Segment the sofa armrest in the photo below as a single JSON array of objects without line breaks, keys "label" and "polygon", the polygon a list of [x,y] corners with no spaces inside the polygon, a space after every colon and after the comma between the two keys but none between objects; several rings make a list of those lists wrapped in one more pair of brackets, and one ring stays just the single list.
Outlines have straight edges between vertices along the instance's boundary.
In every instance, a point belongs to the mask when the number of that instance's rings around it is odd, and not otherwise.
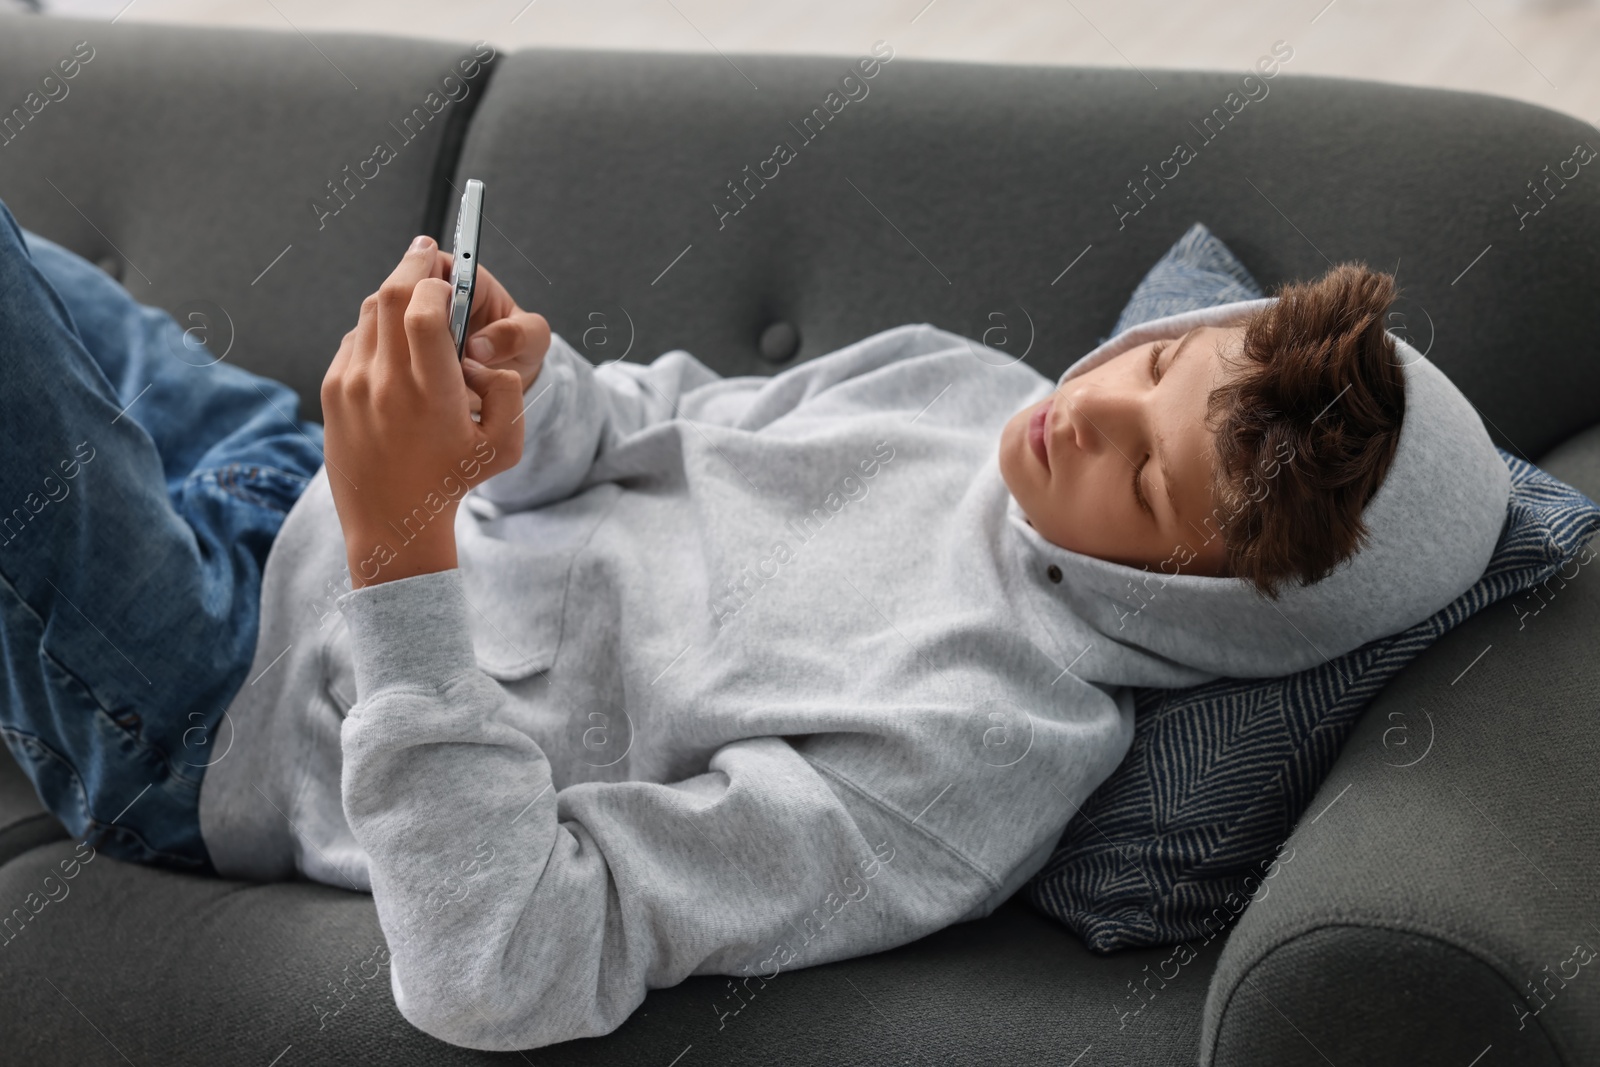
[{"label": "sofa armrest", "polygon": [[[1600,1063],[1600,910],[1593,897],[1600,847],[1596,776],[1600,752],[1600,561],[1564,568],[1571,581],[1549,580],[1541,600],[1530,595],[1492,606],[1448,635],[1396,678],[1368,710],[1221,953],[1202,1022],[1201,1064],[1473,1064],[1492,1045],[1491,1063]],[[1599,492],[1600,433],[1590,430],[1540,464],[1593,497]]]}]

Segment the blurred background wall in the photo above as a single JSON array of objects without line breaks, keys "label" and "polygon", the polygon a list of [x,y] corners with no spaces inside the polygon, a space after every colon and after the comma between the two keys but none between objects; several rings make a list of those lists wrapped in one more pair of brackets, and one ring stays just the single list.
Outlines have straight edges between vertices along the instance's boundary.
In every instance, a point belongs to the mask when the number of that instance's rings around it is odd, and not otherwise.
[{"label": "blurred background wall", "polygon": [[86,18],[259,27],[281,31],[350,30],[489,42],[502,49],[531,45],[685,51],[772,52],[859,55],[878,37],[892,41],[899,55],[985,62],[1122,66],[1140,69],[1158,86],[1162,68],[1245,69],[1273,40],[1284,39],[1296,48],[1292,71],[1491,92],[1551,107],[1593,123],[1600,119],[1600,3],[1590,0],[913,0],[451,0],[0,0],[0,5]]}]

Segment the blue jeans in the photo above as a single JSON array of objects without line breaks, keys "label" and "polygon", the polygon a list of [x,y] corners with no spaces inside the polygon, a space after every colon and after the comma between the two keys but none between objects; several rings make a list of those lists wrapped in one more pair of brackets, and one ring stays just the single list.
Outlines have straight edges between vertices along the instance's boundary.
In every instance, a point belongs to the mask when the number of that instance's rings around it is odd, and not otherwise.
[{"label": "blue jeans", "polygon": [[219,361],[165,312],[140,305],[105,272],[60,246],[23,230],[0,203],[0,653],[5,677],[0,734],[47,807],[74,836],[119,859],[212,873],[198,822],[199,789],[206,766],[223,756],[229,737],[215,735],[224,710],[242,685],[255,648],[262,567],[285,515],[321,464],[322,427],[297,418],[298,397],[287,387]]}]

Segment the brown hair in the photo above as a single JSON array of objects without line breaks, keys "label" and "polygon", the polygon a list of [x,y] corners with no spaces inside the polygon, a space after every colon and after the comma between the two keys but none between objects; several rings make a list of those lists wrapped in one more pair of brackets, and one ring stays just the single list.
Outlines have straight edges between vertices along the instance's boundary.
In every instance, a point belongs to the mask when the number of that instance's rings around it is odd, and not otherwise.
[{"label": "brown hair", "polygon": [[1318,280],[1280,285],[1276,302],[1247,319],[1241,352],[1228,362],[1230,377],[1208,397],[1208,419],[1216,434],[1215,500],[1229,517],[1222,527],[1226,574],[1248,580],[1272,599],[1286,580],[1308,585],[1324,577],[1366,543],[1369,532],[1361,513],[1383,481],[1396,451],[1405,409],[1404,372],[1383,322],[1397,292],[1393,275],[1371,272],[1363,263],[1347,262],[1333,267]]}]

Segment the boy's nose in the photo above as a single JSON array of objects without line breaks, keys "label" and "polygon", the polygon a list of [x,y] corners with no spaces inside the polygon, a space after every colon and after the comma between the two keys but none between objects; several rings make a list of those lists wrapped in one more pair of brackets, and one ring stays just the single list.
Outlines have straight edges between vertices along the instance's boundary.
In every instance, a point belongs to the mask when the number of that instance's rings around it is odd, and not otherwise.
[{"label": "boy's nose", "polygon": [[1106,446],[1118,447],[1132,412],[1132,399],[1094,386],[1084,386],[1068,395],[1067,413],[1072,427],[1076,429],[1076,446],[1087,452],[1095,452]]}]

